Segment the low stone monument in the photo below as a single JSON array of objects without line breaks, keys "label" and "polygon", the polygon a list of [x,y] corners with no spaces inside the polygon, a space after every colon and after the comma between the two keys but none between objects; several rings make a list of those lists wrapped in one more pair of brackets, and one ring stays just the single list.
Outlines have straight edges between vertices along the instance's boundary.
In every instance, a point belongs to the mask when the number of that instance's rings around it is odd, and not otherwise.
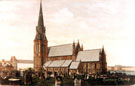
[{"label": "low stone monument", "polygon": [[62,86],[62,77],[58,76],[57,75],[55,82],[55,86]]}]

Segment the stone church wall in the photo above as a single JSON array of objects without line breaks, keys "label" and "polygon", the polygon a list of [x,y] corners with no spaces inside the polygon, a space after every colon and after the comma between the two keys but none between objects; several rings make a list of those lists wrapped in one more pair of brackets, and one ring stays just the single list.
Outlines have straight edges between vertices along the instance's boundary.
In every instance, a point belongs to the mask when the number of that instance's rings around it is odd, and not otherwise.
[{"label": "stone church wall", "polygon": [[47,60],[49,61],[62,60],[73,60],[74,62],[75,56],[71,55],[73,56],[62,56],[52,57],[48,57]]},{"label": "stone church wall", "polygon": [[94,74],[101,73],[102,72],[101,63],[99,62],[83,62],[81,63],[83,68],[82,67],[83,73]]}]

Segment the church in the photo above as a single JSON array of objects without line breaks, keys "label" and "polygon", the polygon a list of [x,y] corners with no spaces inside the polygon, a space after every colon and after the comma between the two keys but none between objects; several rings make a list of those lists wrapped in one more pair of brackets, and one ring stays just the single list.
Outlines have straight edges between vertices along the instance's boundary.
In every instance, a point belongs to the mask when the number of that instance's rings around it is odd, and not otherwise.
[{"label": "church", "polygon": [[106,53],[105,52],[104,47],[103,47],[100,49],[84,50],[82,45],[80,45],[79,41],[76,43],[74,42],[70,44],[66,44],[54,46],[48,46],[48,42],[49,43],[46,36],[46,27],[44,26],[44,22],[42,8],[42,4],[40,1],[40,7],[38,21],[36,28],[36,35],[34,41],[34,70],[37,71],[37,72],[42,70],[43,69],[48,72],[54,73],[67,74],[95,74],[106,73],[107,71]]}]

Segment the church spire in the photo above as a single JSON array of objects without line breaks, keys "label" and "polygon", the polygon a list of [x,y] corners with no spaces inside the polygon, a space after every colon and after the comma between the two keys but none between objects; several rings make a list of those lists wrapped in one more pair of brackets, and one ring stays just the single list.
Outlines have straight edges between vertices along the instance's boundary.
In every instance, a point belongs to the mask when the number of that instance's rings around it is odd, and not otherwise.
[{"label": "church spire", "polygon": [[43,14],[42,9],[42,1],[40,0],[40,7],[39,14],[38,23],[36,27],[36,33],[35,40],[47,40],[45,33],[46,30],[44,26]]},{"label": "church spire", "polygon": [[47,31],[45,31],[46,29],[44,25],[43,18],[42,6],[42,2],[40,0],[40,4],[39,15],[38,22],[36,28],[36,35],[34,41],[34,49],[33,47],[34,53],[34,70],[38,72],[41,71],[42,67],[43,69],[43,64],[47,61],[48,55],[48,43],[45,32]]},{"label": "church spire", "polygon": [[38,26],[44,26],[43,16],[42,7],[42,0],[40,0],[40,8],[38,21]]}]

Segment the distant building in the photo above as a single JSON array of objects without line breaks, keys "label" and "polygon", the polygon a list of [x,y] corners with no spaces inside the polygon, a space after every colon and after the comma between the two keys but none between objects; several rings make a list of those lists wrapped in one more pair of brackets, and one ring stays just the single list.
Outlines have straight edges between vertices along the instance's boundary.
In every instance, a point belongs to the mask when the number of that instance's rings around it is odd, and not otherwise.
[{"label": "distant building", "polygon": [[5,61],[4,58],[1,62],[0,60],[0,71],[11,71],[15,70],[15,69],[11,62],[9,61]]},{"label": "distant building", "polygon": [[69,74],[69,73],[72,74],[74,73],[79,74],[85,73],[90,74],[105,73],[107,72],[107,68],[106,55],[104,50],[104,46],[102,49],[84,50],[83,51],[83,46],[80,46],[79,40],[78,43],[65,44],[56,46],[52,46],[48,47],[48,41],[45,33],[46,31],[46,29],[44,25],[42,9],[42,3],[40,3],[40,8],[38,22],[36,29],[36,35],[34,41],[34,69],[35,71],[39,71],[43,68],[48,72],[56,73]]},{"label": "distant building", "polygon": [[[11,72],[12,70],[17,70],[18,69],[18,63],[21,63],[21,64],[33,64],[33,61],[32,60],[18,60],[18,59],[17,60],[15,56],[11,56],[11,59],[10,60],[5,60],[3,59],[2,61],[0,61],[0,71],[6,69],[6,70],[10,70]],[[6,68],[7,68],[7,69]]]},{"label": "distant building", "polygon": [[44,21],[43,21],[42,6],[40,2],[40,9],[38,23],[36,29],[36,35],[34,41],[34,67],[35,71],[38,71],[42,69],[43,64],[47,61],[48,47],[48,43],[45,33]]},{"label": "distant building", "polygon": [[82,71],[83,69],[83,73],[93,74],[102,73],[100,72],[104,73],[107,72],[107,68],[106,57],[104,50],[104,47],[103,49],[99,49],[87,50],[81,51],[78,53],[76,61],[81,61],[81,65],[83,66],[82,69],[83,67]]},{"label": "distant building", "polygon": [[114,66],[109,66],[107,67],[108,71],[135,71],[135,67],[133,66],[124,66],[120,65],[116,65]]}]

